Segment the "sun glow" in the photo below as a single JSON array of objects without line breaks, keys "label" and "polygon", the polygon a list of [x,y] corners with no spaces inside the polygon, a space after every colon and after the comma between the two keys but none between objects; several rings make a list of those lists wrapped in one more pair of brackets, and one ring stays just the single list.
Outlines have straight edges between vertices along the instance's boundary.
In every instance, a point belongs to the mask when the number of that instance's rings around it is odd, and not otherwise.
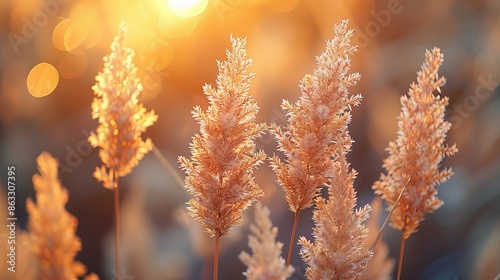
[{"label": "sun glow", "polygon": [[187,18],[194,17],[202,13],[206,8],[208,4],[208,0],[168,0],[168,5],[170,10],[175,14],[181,17],[185,17]]}]

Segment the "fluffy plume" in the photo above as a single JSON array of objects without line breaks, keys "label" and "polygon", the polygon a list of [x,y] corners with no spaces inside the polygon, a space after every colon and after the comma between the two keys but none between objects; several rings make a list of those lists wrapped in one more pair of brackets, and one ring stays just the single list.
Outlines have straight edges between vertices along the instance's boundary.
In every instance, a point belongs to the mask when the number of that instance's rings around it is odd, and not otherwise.
[{"label": "fluffy plume", "polygon": [[254,73],[246,73],[252,60],[246,58],[245,39],[231,37],[232,49],[226,51],[227,60],[222,62],[218,61],[217,87],[206,84],[203,89],[209,101],[209,108],[204,112],[198,105],[194,108],[193,113],[194,119],[200,124],[200,133],[194,136],[191,146],[192,158],[179,157],[181,168],[186,172],[185,187],[193,197],[189,202],[190,215],[202,223],[208,233],[221,236],[227,233],[230,228],[242,221],[242,212],[254,202],[259,197],[263,196],[263,192],[254,181],[253,175],[253,169],[265,159],[265,155],[262,151],[256,152],[254,139],[262,134],[266,124],[255,124],[256,115],[259,108],[248,91]]},{"label": "fluffy plume", "polygon": [[95,97],[92,103],[92,118],[98,120],[99,124],[96,133],[91,133],[88,139],[93,147],[100,147],[99,155],[104,164],[94,172],[94,177],[103,183],[106,188],[113,189],[113,183],[116,178],[125,176],[133,169],[144,156],[148,152],[153,148],[152,142],[149,138],[143,141],[140,135],[157,120],[157,115],[152,111],[147,111],[139,101],[142,88],[140,81],[136,76],[137,69],[132,60],[135,54],[132,48],[123,47],[126,29],[122,23],[119,34],[111,45],[111,53],[104,57],[104,69],[96,77],[96,83],[93,87]]},{"label": "fluffy plume", "polygon": [[296,213],[302,209],[310,207],[322,188],[327,185],[333,175],[334,162],[329,158],[335,154],[337,148],[333,143],[336,139],[340,131],[344,131],[351,119],[350,111],[352,106],[358,105],[361,99],[361,95],[349,95],[348,88],[356,84],[360,77],[359,73],[348,73],[350,69],[350,63],[349,56],[356,50],[356,46],[351,45],[353,30],[348,29],[348,21],[344,20],[334,28],[335,35],[333,40],[327,42],[326,50],[317,58],[317,68],[312,75],[305,75],[300,84],[302,95],[296,103],[291,104],[285,99],[282,104],[282,109],[287,110],[288,124],[283,129],[276,125],[272,126],[271,130],[278,144],[278,149],[285,154],[286,160],[282,161],[278,156],[271,157],[271,166],[275,173],[279,184],[283,187],[290,210]]},{"label": "fluffy plume", "polygon": [[284,280],[291,276],[294,270],[293,267],[285,265],[285,260],[281,257],[281,253],[283,245],[281,242],[276,242],[276,238],[278,233],[278,229],[272,225],[270,218],[270,210],[258,203],[255,210],[255,224],[250,226],[250,229],[252,233],[249,237],[249,245],[254,255],[250,255],[246,252],[242,252],[239,257],[248,266],[247,270],[244,274],[249,280]]},{"label": "fluffy plume", "polygon": [[[448,98],[439,96],[440,88],[445,82],[444,77],[439,77],[438,70],[443,61],[443,56],[438,48],[426,51],[424,63],[418,73],[417,83],[412,83],[408,94],[401,97],[402,112],[399,117],[398,125],[399,129],[397,138],[395,142],[390,142],[388,148],[389,156],[384,161],[383,165],[387,174],[381,174],[380,178],[373,186],[375,193],[381,195],[391,209],[411,174],[411,178],[391,218],[391,224],[396,228],[403,231],[405,240],[415,232],[426,214],[436,211],[443,203],[437,196],[436,186],[445,181],[453,174],[451,169],[440,169],[440,163],[445,156],[450,156],[458,152],[456,145],[449,146],[445,143],[446,135],[452,125],[444,120],[445,108],[448,103]],[[438,94],[434,95],[435,90]]]},{"label": "fluffy plume", "polygon": [[[316,206],[313,216],[315,224],[313,231],[314,242],[311,242],[302,236],[298,242],[302,246],[300,253],[307,266],[306,273],[307,279],[356,279],[362,272],[367,262],[371,257],[371,253],[364,245],[367,235],[367,231],[362,223],[368,216],[370,209],[369,204],[355,211],[356,195],[353,185],[357,172],[351,168],[345,156],[350,151],[353,141],[349,134],[348,125],[351,120],[351,106],[358,105],[361,99],[361,95],[350,96],[347,89],[360,79],[359,73],[349,74],[350,64],[348,56],[356,50],[356,46],[351,46],[350,41],[354,31],[347,29],[348,22],[344,20],[334,28],[335,38],[327,43],[326,51],[317,58],[318,67],[314,74],[305,77],[301,85],[303,96],[293,107],[284,102],[284,107],[289,109],[289,133],[277,131],[280,148],[288,156],[289,166],[286,170],[276,158],[274,167],[287,193],[287,199],[292,209],[297,211],[311,205],[314,199]],[[324,185],[328,185],[328,199],[316,196]],[[293,186],[294,182],[301,187]]]},{"label": "fluffy plume", "polygon": [[314,242],[312,243],[304,237],[299,238],[299,242],[302,246],[300,253],[307,266],[306,273],[307,279],[356,279],[362,272],[372,255],[370,250],[364,246],[367,235],[367,230],[362,223],[369,217],[370,205],[355,210],[356,202],[356,195],[353,185],[356,175],[356,171],[352,169],[346,159],[346,155],[351,149],[352,141],[346,128],[339,131],[334,146],[336,150],[332,160],[333,164],[328,192],[329,197],[326,201],[322,196],[316,199],[316,208],[313,214],[315,225],[313,230]]},{"label": "fluffy plume", "polygon": [[[81,241],[75,234],[78,221],[73,215],[66,211],[65,206],[68,200],[68,193],[60,184],[57,173],[58,167],[58,163],[56,159],[52,158],[50,154],[43,152],[37,159],[38,168],[40,173],[33,176],[33,182],[36,193],[36,204],[31,198],[27,198],[28,226],[29,233],[24,233],[22,239],[27,247],[28,254],[31,256],[30,263],[29,275],[24,275],[22,279],[76,280],[85,273],[86,267],[81,263],[74,260],[75,257],[81,249]],[[90,274],[87,279],[99,279],[95,274]]]}]

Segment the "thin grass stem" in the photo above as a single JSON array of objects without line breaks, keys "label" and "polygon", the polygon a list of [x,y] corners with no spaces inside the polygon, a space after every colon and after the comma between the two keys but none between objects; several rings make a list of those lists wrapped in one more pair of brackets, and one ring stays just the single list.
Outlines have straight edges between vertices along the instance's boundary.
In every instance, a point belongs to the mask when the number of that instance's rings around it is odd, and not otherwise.
[{"label": "thin grass stem", "polygon": [[293,227],[292,230],[289,247],[286,265],[287,267],[289,266],[291,262],[291,258],[293,249],[293,246],[295,242],[295,236],[297,228],[300,210],[299,208],[295,214]]},{"label": "thin grass stem", "polygon": [[404,251],[405,243],[406,238],[405,233],[406,228],[407,218],[405,217],[404,225],[402,231],[400,247],[399,258],[398,263],[397,280],[400,280],[401,278],[402,268]]},{"label": "thin grass stem", "polygon": [[154,145],[152,150],[154,154],[165,168],[169,171],[173,178],[176,182],[178,184],[183,188],[184,188],[184,182],[183,180],[177,172],[177,170],[173,168],[171,164],[169,162],[161,152],[156,146],[155,147]]},{"label": "thin grass stem", "polygon": [[218,268],[219,250],[219,241],[220,235],[218,231],[217,231],[215,236],[215,240],[214,259],[214,266],[213,279],[216,280],[218,279]]},{"label": "thin grass stem", "polygon": [[411,173],[408,178],[407,182],[406,183],[402,189],[398,197],[389,213],[378,232],[376,237],[370,247],[370,251],[374,252],[375,249],[381,237],[382,233],[386,226],[389,220],[397,206],[404,192],[410,181],[413,174],[414,173]]},{"label": "thin grass stem", "polygon": [[115,173],[112,169],[112,175],[114,182],[113,181],[114,187],[114,197],[115,231],[115,264],[116,280],[120,280],[121,273],[119,272],[121,271],[120,266],[121,266],[120,261],[120,212],[119,191],[118,178]]}]

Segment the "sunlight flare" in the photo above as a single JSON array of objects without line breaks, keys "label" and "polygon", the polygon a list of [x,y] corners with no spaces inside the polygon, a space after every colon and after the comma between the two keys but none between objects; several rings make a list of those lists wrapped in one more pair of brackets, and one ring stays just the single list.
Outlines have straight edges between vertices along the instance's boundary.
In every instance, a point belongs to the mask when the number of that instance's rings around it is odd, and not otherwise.
[{"label": "sunlight flare", "polygon": [[188,18],[197,16],[203,12],[206,8],[208,4],[208,0],[168,0],[168,5],[171,11],[175,14],[179,16]]}]

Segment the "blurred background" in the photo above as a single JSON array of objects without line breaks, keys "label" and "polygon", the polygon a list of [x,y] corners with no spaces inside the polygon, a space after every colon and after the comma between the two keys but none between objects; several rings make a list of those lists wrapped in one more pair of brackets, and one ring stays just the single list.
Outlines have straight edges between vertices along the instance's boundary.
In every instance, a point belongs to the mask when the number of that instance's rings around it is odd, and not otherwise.
[{"label": "blurred background", "polygon": [[[261,108],[258,117],[262,122],[283,124],[286,119],[279,106],[284,98],[295,102],[300,94],[297,82],[315,69],[315,57],[325,48],[325,40],[332,38],[334,25],[347,18],[356,33],[354,40],[360,49],[352,58],[352,69],[364,76],[351,93],[361,92],[364,98],[361,106],[355,108],[350,130],[355,143],[349,159],[359,174],[356,183],[360,206],[371,202],[374,196],[371,186],[379,177],[388,142],[395,139],[400,108],[399,98],[406,93],[423,61],[425,50],[437,46],[443,50],[445,61],[439,73],[448,79],[441,91],[451,98],[446,117],[453,125],[446,142],[457,143],[459,153],[443,162],[443,167],[452,167],[456,175],[439,187],[439,196],[446,204],[435,213],[427,216],[419,231],[406,242],[403,279],[493,279],[500,271],[500,101],[498,83],[500,79],[500,1],[496,0],[343,0],[171,0],[5,0],[0,2],[0,152],[2,192],[6,189],[7,164],[17,168],[17,212],[21,229],[26,230],[25,199],[34,196],[32,177],[36,170],[36,156],[46,150],[60,161],[60,177],[70,196],[66,209],[79,219],[78,233],[84,248],[76,257],[103,279],[113,279],[113,193],[100,185],[92,176],[95,167],[101,165],[97,150],[92,150],[86,138],[97,125],[90,113],[95,76],[103,67],[103,56],[110,52],[109,47],[123,20],[128,28],[125,44],[136,50],[135,63],[144,87],[142,100],[146,108],[155,110],[160,118],[146,133],[173,168],[167,169],[158,156],[150,152],[122,182],[124,275],[131,279],[211,279],[212,241],[185,212],[185,203],[189,198],[182,186],[183,174],[178,168],[177,156],[188,156],[191,137],[200,129],[190,115],[194,105],[208,106],[202,91],[204,83],[214,84],[217,71],[216,60],[224,60],[230,34],[247,38],[248,55],[254,60],[251,70],[257,74],[250,90]],[[256,173],[256,179],[266,194],[262,202],[271,209],[271,218],[279,230],[278,238],[287,248],[293,220],[275,176],[266,162]],[[253,212],[250,208],[243,224],[221,239],[220,279],[243,279],[244,266],[236,256],[243,250],[248,251],[247,235]],[[387,227],[383,238],[388,244],[391,258],[398,258],[400,232]],[[297,235],[311,237],[311,209],[302,213]],[[297,270],[291,279],[303,279],[304,265],[298,254],[300,247],[296,245],[292,263]],[[276,152],[276,143],[267,133],[256,143],[270,155]]]}]

